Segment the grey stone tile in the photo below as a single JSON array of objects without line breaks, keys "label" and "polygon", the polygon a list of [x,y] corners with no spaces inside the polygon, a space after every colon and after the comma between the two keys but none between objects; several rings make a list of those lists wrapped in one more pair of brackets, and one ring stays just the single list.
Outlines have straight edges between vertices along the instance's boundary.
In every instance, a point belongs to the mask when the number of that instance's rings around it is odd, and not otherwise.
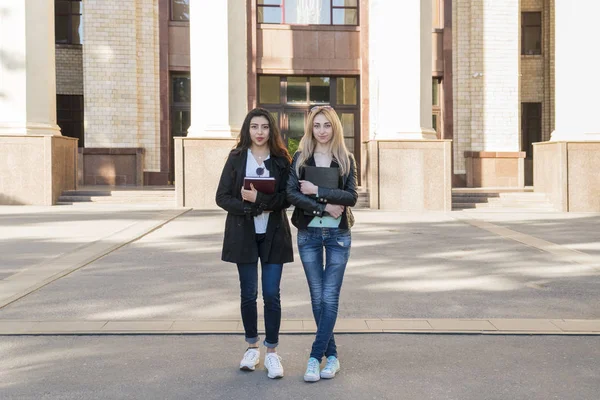
[{"label": "grey stone tile", "polygon": [[492,325],[489,321],[485,320],[478,320],[444,319],[429,319],[427,320],[434,330],[447,331],[495,331],[498,329]]},{"label": "grey stone tile", "polygon": [[140,332],[149,331],[168,331],[171,327],[175,321],[109,321],[102,329],[102,331],[142,331]]},{"label": "grey stone tile", "polygon": [[519,331],[542,332],[558,332],[562,331],[548,320],[542,319],[490,319],[491,324],[501,331]]}]

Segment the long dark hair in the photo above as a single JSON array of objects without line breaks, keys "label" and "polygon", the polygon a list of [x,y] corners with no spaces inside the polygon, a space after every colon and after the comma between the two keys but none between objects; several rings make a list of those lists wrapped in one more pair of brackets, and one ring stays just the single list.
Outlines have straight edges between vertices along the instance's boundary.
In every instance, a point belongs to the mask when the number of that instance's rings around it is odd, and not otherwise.
[{"label": "long dark hair", "polygon": [[265,117],[268,121],[269,125],[269,134],[268,143],[271,155],[287,159],[288,162],[291,162],[291,158],[287,149],[284,144],[277,124],[270,112],[262,108],[255,108],[248,113],[245,118],[241,128],[240,133],[237,138],[237,143],[232,151],[238,153],[248,150],[252,144],[250,133],[250,125],[252,118],[259,116]]}]

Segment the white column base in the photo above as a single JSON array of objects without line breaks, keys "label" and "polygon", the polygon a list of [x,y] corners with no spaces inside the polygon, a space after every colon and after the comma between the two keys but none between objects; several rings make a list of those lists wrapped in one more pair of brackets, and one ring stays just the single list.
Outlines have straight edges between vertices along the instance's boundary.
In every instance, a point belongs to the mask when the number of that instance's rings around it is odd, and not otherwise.
[{"label": "white column base", "polygon": [[375,132],[374,140],[434,140],[438,139],[436,131],[432,129],[426,128],[421,128],[420,131],[412,132]]},{"label": "white column base", "polygon": [[195,128],[192,124],[188,129],[187,137],[196,138],[236,138],[240,131],[240,128],[235,127],[228,125],[214,126],[210,126],[202,128]]},{"label": "white column base", "polygon": [[555,142],[561,141],[562,142],[566,142],[566,141],[570,142],[593,141],[600,141],[600,133],[578,133],[566,131],[560,131],[556,130],[552,132],[550,141]]},{"label": "white column base", "polygon": [[39,135],[48,136],[62,136],[59,126],[55,124],[29,123],[25,125],[19,124],[3,123],[5,124],[0,125],[0,135],[15,135],[17,136],[30,135],[41,136]]}]

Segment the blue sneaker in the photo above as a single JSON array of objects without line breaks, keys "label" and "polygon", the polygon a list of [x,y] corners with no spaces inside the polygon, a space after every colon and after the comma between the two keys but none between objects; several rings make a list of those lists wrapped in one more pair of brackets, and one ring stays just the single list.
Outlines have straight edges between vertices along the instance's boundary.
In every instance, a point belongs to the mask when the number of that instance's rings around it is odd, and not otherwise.
[{"label": "blue sneaker", "polygon": [[334,356],[328,356],[326,366],[321,370],[320,375],[321,378],[328,379],[334,378],[337,372],[339,372],[340,368],[340,363],[338,359]]},{"label": "blue sneaker", "polygon": [[304,375],[304,381],[309,382],[315,382],[320,380],[320,363],[318,359],[310,357],[308,361],[306,371]]}]

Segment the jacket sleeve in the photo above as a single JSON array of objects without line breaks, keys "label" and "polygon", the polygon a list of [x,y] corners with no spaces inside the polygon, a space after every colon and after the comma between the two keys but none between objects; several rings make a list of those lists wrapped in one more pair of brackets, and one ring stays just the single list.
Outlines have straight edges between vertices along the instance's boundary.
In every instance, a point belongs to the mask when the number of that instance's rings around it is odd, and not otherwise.
[{"label": "jacket sleeve", "polygon": [[229,213],[234,215],[238,215],[250,217],[262,213],[257,208],[250,203],[244,201],[235,195],[235,190],[240,191],[242,188],[234,188],[235,176],[234,168],[231,155],[229,156],[226,162],[221,175],[215,198],[217,205]]},{"label": "jacket sleeve", "polygon": [[356,203],[358,198],[357,187],[357,172],[356,163],[352,154],[350,154],[350,170],[345,182],[344,189],[336,189],[320,187],[318,189],[318,198],[320,202],[353,207]]},{"label": "jacket sleeve", "polygon": [[287,186],[287,200],[296,207],[302,209],[311,213],[312,215],[322,217],[325,209],[325,204],[320,204],[314,199],[300,192],[300,188],[299,179],[296,172],[296,165],[298,157],[300,153],[296,152],[290,168]]},{"label": "jacket sleeve", "polygon": [[[283,167],[278,167],[280,171],[280,181],[277,186],[279,190],[275,193],[271,194],[266,194],[259,192],[257,194],[257,198],[255,203],[260,210],[275,211],[280,211],[289,207],[289,203],[286,197],[286,192],[289,176],[289,162],[285,159]],[[275,163],[274,163],[274,165],[280,165]]]}]

